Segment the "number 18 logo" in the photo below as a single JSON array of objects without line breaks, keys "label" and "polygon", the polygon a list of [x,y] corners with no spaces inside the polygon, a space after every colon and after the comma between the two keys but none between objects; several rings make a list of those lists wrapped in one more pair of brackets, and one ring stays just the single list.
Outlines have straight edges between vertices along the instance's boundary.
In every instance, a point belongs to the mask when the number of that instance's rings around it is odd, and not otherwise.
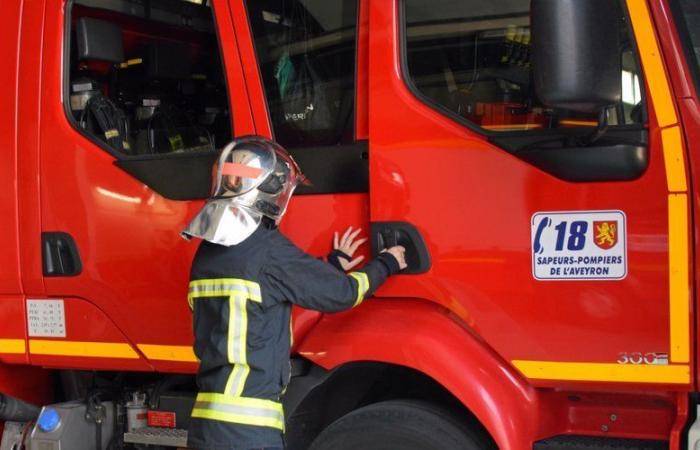
[{"label": "number 18 logo", "polygon": [[[560,251],[564,250],[564,245],[566,242],[566,249],[570,251],[579,251],[585,248],[586,241],[586,235],[589,225],[587,221],[572,221],[570,227],[567,221],[561,221],[559,224],[553,227],[556,232],[555,251]],[[542,236],[548,227],[552,226],[552,218],[544,216],[538,224],[533,247],[536,254],[542,254],[545,250],[542,240]]]}]

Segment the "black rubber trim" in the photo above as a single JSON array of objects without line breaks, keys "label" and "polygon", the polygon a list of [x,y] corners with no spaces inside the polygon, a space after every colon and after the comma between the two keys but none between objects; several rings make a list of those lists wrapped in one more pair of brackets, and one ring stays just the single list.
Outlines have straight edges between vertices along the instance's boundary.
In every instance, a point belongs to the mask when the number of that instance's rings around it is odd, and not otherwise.
[{"label": "black rubber trim", "polygon": [[367,141],[358,141],[354,143],[342,145],[299,148],[288,149],[288,150],[310,182],[312,186],[299,186],[294,193],[299,195],[312,194],[347,193],[369,193],[369,167],[368,152],[369,146]]},{"label": "black rubber trim", "polygon": [[154,155],[147,155],[125,159],[116,160],[114,164],[164,197],[173,200],[186,200],[203,199],[209,197],[212,183],[212,166],[219,152],[211,152],[195,153],[189,153]]},{"label": "black rubber trim", "polygon": [[535,442],[533,446],[533,450],[668,450],[668,442],[664,441],[631,439],[615,438],[580,436],[559,436]]},{"label": "black rubber trim", "polygon": [[412,224],[405,222],[370,222],[370,232],[372,253],[375,258],[381,250],[398,245],[403,246],[406,250],[406,262],[408,267],[399,273],[404,274],[418,274],[428,272],[432,264],[430,254],[422,236],[416,227]]},{"label": "black rubber trim", "polygon": [[649,154],[647,146],[618,144],[602,146],[575,148],[540,148],[514,153],[517,157],[552,175],[565,181],[578,182],[629,181],[641,177],[648,167],[649,161]]},{"label": "black rubber trim", "polygon": [[[145,155],[128,157],[115,161],[114,164],[164,197],[173,200],[187,200],[204,199],[210,196],[212,167],[219,152],[193,152],[187,153]],[[368,144],[366,140],[342,146],[298,148],[289,151],[312,184],[311,186],[299,186],[294,195],[341,193],[368,193],[369,187]]]},{"label": "black rubber trim", "polygon": [[628,181],[637,179],[645,173],[649,164],[648,131],[640,126],[631,126],[610,131],[604,138],[590,146],[576,145],[576,140],[585,139],[585,135],[580,129],[575,136],[567,138],[572,142],[568,143],[560,137],[553,136],[549,139],[522,132],[516,135],[492,137],[490,140],[517,157],[549,174],[566,181],[580,182]]}]

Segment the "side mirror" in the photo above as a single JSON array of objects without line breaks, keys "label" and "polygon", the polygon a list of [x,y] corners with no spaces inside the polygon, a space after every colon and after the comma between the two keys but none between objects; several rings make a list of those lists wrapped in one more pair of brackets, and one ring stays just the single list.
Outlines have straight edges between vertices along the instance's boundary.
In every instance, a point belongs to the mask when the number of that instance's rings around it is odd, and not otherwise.
[{"label": "side mirror", "polygon": [[621,68],[619,28],[621,14],[619,2],[615,0],[532,0],[531,11],[532,56],[534,85],[537,96],[548,107],[595,113],[621,100]]}]

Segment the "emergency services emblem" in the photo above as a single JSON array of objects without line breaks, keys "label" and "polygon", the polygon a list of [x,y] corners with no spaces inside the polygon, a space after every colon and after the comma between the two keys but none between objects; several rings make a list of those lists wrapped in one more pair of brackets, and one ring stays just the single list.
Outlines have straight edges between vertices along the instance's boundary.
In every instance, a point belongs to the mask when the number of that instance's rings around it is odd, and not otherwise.
[{"label": "emergency services emblem", "polygon": [[597,246],[602,249],[607,250],[615,246],[617,242],[617,221],[594,221],[593,224],[595,232],[595,236],[594,241]]},{"label": "emergency services emblem", "polygon": [[532,217],[531,225],[533,277],[538,280],[623,280],[627,274],[626,219],[623,211],[553,211],[535,213]]}]

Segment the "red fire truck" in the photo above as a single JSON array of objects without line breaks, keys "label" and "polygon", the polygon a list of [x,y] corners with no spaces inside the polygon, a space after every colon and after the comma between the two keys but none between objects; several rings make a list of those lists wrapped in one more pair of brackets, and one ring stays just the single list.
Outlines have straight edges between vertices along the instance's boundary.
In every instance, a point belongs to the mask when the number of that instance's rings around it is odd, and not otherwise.
[{"label": "red fire truck", "polygon": [[354,225],[371,238],[365,255],[397,243],[406,246],[409,266],[361,306],[337,315],[295,310],[292,368],[280,367],[281,383],[291,370],[291,383],[284,399],[289,449],[314,449],[694,449],[700,443],[696,300],[699,195],[693,184],[700,152],[700,4],[691,0],[17,0],[5,2],[0,33],[0,156],[0,420],[5,424],[1,449],[97,449],[182,447],[196,388],[190,312],[187,303],[188,271],[196,246],[178,235],[209,193],[211,165],[218,151],[234,137],[254,134],[273,138],[291,152],[313,184],[297,190],[281,230],[305,251],[321,256],[329,251],[333,232]]}]

